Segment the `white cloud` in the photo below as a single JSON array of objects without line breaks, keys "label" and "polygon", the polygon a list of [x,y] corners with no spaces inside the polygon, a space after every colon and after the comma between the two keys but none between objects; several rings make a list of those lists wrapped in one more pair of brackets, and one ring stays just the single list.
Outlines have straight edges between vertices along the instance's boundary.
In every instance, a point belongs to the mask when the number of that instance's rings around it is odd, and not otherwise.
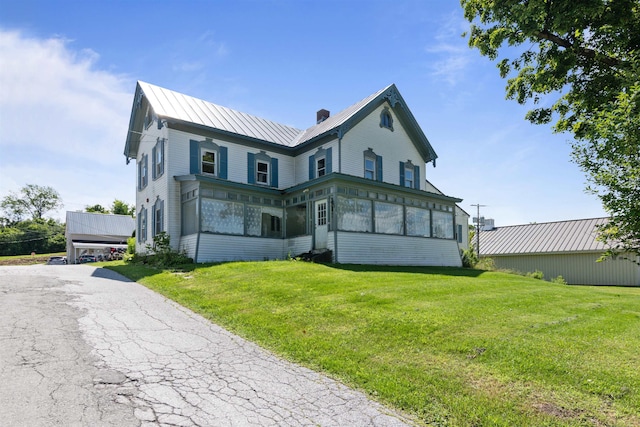
[{"label": "white cloud", "polygon": [[[115,197],[133,203],[135,188],[135,165],[126,167],[123,152],[134,88],[134,82],[125,77],[100,70],[98,66],[99,54],[89,49],[72,49],[72,42],[59,38],[39,39],[25,36],[22,32],[0,29],[0,59],[3,65],[0,69],[0,148],[0,197],[4,197],[10,191],[17,191],[26,184],[50,185],[59,192],[68,209],[75,210],[97,203],[109,206]],[[64,219],[64,213],[60,212],[56,217]]]},{"label": "white cloud", "polygon": [[460,36],[467,28],[467,23],[460,15],[459,11],[451,13],[441,21],[441,24],[435,36],[433,44],[426,47],[425,50],[432,59],[429,66],[432,72],[431,74],[453,86],[463,77],[465,71],[471,62],[473,52],[468,48],[466,40]]}]

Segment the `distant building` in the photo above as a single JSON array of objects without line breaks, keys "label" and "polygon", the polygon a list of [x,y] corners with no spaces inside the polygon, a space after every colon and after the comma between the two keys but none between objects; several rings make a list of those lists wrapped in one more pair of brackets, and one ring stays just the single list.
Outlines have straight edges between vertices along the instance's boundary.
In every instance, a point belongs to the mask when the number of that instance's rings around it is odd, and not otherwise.
[{"label": "distant building", "polygon": [[66,216],[66,229],[65,234],[67,242],[67,261],[71,264],[75,263],[79,256],[86,254],[106,256],[112,248],[127,249],[127,239],[131,237],[135,230],[135,219],[130,216],[67,211]]},{"label": "distant building", "polygon": [[[546,279],[551,279],[561,275],[569,284],[631,286],[640,286],[640,267],[637,263],[640,259],[631,255],[618,257],[597,263],[597,259],[608,249],[603,243],[597,240],[596,227],[606,223],[607,218],[587,219],[500,227],[494,228],[484,226],[480,232],[480,256],[492,258],[498,268],[527,272],[542,271]],[[628,261],[629,257],[637,262]]]}]

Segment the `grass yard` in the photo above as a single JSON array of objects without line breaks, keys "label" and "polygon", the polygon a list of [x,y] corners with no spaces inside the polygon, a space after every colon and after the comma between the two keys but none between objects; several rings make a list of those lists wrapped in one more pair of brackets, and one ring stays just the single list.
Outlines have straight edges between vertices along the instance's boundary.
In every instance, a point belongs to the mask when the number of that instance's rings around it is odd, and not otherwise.
[{"label": "grass yard", "polygon": [[416,416],[420,423],[439,426],[640,426],[640,289],[627,288],[566,286],[509,274],[450,268],[419,268],[325,265],[285,261],[198,265],[184,271],[163,271],[121,263],[108,266],[233,331],[291,360],[324,372],[370,395],[374,399]]},{"label": "grass yard", "polygon": [[66,256],[66,252],[60,252],[58,253],[28,255],[6,256],[0,256],[0,265],[23,265],[44,264],[47,262],[50,256]]}]

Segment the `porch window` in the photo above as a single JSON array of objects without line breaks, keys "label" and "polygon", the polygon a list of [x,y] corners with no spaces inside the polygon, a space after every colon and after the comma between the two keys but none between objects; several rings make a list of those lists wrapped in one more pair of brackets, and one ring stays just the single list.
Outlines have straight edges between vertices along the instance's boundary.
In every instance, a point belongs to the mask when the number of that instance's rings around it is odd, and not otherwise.
[{"label": "porch window", "polygon": [[375,212],[375,230],[377,233],[390,234],[404,234],[404,229],[403,206],[394,204],[379,202],[374,202]]},{"label": "porch window", "polygon": [[430,229],[430,210],[414,207],[406,207],[406,221],[407,235],[412,236],[430,237],[431,234]]},{"label": "porch window", "polygon": [[282,238],[282,221],[283,213],[282,209],[273,208],[261,206],[252,206],[248,205],[246,208],[246,234],[249,236],[255,236],[277,238]]},{"label": "porch window", "polygon": [[307,208],[305,204],[291,206],[286,208],[285,215],[286,229],[285,231],[286,237],[294,237],[308,234],[307,233]]},{"label": "porch window", "polygon": [[432,211],[433,225],[433,237],[448,239],[454,239],[454,225],[453,214],[448,212],[436,211]]},{"label": "porch window", "polygon": [[202,199],[202,218],[201,231],[217,233],[243,235],[244,233],[244,207],[242,203],[207,199]]},{"label": "porch window", "polygon": [[372,205],[371,201],[366,200],[339,196],[337,199],[337,226],[339,230],[345,231],[368,232],[372,232]]}]

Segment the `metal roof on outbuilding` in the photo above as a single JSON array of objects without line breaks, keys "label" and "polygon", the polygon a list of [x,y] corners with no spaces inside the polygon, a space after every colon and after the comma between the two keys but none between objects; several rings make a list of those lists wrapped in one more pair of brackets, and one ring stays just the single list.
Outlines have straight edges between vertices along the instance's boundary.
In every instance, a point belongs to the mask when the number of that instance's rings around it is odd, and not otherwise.
[{"label": "metal roof on outbuilding", "polygon": [[480,232],[480,252],[481,256],[528,254],[542,254],[580,252],[591,252],[604,251],[608,249],[605,244],[597,240],[597,227],[606,223],[608,218],[587,219],[500,227],[490,230]]},{"label": "metal roof on outbuilding", "polygon": [[122,215],[104,214],[81,212],[68,211],[66,214],[66,234],[68,238],[71,235],[90,235],[106,239],[111,238],[131,237],[136,227],[135,219],[127,215]]}]

